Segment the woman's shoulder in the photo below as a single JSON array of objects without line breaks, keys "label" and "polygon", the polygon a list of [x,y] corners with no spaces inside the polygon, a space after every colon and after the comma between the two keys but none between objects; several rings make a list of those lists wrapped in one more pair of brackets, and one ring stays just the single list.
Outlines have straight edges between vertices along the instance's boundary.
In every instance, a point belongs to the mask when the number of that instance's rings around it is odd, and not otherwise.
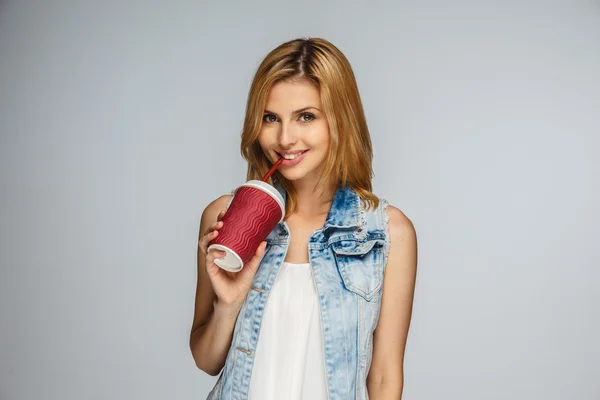
[{"label": "woman's shoulder", "polygon": [[394,235],[400,234],[409,235],[415,231],[414,226],[410,218],[399,208],[391,204],[384,198],[379,198],[379,207],[385,214],[386,222],[390,235]]},{"label": "woman's shoulder", "polygon": [[215,199],[208,204],[203,211],[202,216],[202,220],[208,219],[212,220],[216,220],[216,218],[220,211],[227,209],[228,204],[234,195],[231,194],[224,194]]},{"label": "woman's shoulder", "polygon": [[415,237],[416,233],[414,225],[410,218],[400,209],[386,202],[384,204],[384,211],[387,216],[387,227],[391,238],[399,240]]}]

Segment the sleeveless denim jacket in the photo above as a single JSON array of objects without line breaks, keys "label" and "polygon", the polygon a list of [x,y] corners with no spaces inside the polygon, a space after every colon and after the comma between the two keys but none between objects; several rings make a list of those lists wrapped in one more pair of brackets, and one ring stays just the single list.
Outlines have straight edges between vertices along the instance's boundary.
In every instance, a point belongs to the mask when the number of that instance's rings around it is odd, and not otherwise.
[{"label": "sleeveless denim jacket", "polygon": [[[368,399],[366,381],[372,358],[373,334],[379,318],[382,285],[389,247],[389,237],[387,229],[388,218],[384,208],[389,204],[383,198],[376,209],[366,210],[356,192],[350,186],[337,189],[324,226],[313,232],[308,241],[309,259],[319,303],[328,400]],[[254,352],[257,346],[263,313],[280,266],[285,258],[290,239],[290,233],[286,222],[280,222],[266,238],[267,248],[236,322],[231,346],[222,372],[215,386],[208,396],[208,400],[225,399],[247,400],[254,359]],[[286,198],[286,191],[279,185],[278,190]]]}]

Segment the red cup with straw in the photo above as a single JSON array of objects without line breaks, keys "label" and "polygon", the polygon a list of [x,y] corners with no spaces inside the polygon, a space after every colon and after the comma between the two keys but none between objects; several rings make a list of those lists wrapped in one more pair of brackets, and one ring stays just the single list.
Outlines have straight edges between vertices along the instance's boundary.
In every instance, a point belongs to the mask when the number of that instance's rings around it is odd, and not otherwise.
[{"label": "red cup with straw", "polygon": [[220,250],[226,253],[225,257],[215,260],[215,264],[228,271],[237,272],[241,270],[246,262],[252,258],[261,242],[265,239],[276,225],[283,220],[285,213],[285,204],[282,196],[274,187],[266,182],[285,158],[280,158],[264,176],[261,180],[250,180],[236,189],[230,202],[223,220],[223,226],[219,231],[218,236],[209,243],[208,252],[212,249]]}]

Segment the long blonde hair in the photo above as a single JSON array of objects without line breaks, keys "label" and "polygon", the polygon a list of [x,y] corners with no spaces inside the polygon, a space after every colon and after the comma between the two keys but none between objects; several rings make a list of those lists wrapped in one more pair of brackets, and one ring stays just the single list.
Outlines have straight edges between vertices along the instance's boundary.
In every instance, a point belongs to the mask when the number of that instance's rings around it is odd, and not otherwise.
[{"label": "long blonde hair", "polygon": [[[258,138],[262,127],[263,115],[270,90],[274,84],[286,80],[306,79],[316,85],[319,90],[324,111],[329,124],[330,136],[330,145],[324,168],[316,186],[335,184],[337,188],[348,185],[354,189],[368,208],[378,206],[379,200],[372,192],[372,145],[355,77],[349,62],[342,52],[330,42],[321,38],[294,39],[279,45],[266,56],[257,69],[249,91],[241,140],[241,155],[248,162],[247,179],[260,179],[270,169],[271,163],[259,145]],[[269,180],[272,185],[276,180],[283,185],[287,193],[286,217],[296,211],[297,199],[292,183],[277,172]]]}]

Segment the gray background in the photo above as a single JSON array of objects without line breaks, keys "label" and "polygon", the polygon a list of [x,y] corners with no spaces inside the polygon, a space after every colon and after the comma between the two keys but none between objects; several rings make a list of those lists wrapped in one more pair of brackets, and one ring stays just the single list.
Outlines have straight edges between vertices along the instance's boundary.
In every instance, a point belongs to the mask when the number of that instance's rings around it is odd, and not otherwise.
[{"label": "gray background", "polygon": [[274,45],[299,36],[322,36],[333,42],[346,54],[355,69],[374,142],[375,191],[410,216],[418,231],[420,255],[414,313],[406,354],[404,399],[600,399],[600,253],[600,186],[600,3],[596,1],[449,2],[440,0],[366,6],[331,3],[202,4],[198,2],[0,2],[0,400],[57,399],[203,399],[216,380],[196,368],[187,345],[195,290],[197,230],[201,211],[210,200],[243,182],[246,169],[237,149],[248,87],[257,63]]}]

